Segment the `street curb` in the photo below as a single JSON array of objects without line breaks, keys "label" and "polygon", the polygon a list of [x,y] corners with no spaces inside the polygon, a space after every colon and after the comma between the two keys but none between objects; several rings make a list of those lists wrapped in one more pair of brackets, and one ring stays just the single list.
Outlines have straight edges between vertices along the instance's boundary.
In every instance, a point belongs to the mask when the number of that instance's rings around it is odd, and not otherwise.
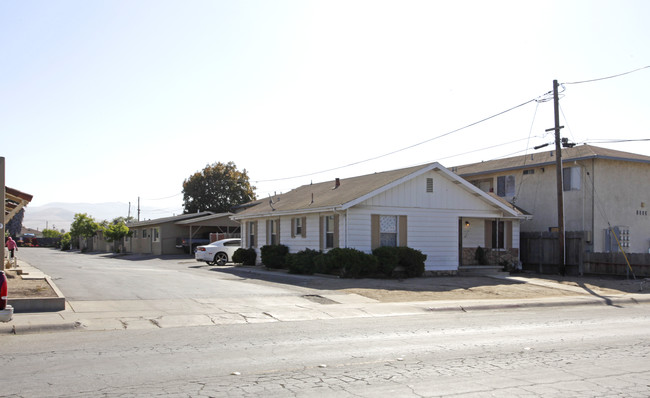
[{"label": "street curb", "polygon": [[536,301],[524,303],[477,304],[472,304],[462,305],[462,301],[458,305],[439,307],[432,306],[426,309],[426,311],[435,312],[451,312],[462,311],[464,312],[482,310],[514,309],[560,307],[601,305],[602,306],[615,306],[639,304],[643,304],[650,303],[650,297],[624,297],[598,298],[594,298],[576,299],[560,301]]},{"label": "street curb", "polygon": [[39,312],[55,312],[65,310],[66,300],[63,294],[54,283],[49,276],[45,276],[44,280],[46,281],[55,293],[57,297],[35,298],[9,298],[8,303],[12,305],[14,309],[14,314],[18,313]]},{"label": "street curb", "polygon": [[83,330],[83,325],[79,322],[68,322],[64,323],[37,324],[31,325],[0,325],[0,334],[12,334],[16,335],[33,334],[46,332],[50,332]]}]

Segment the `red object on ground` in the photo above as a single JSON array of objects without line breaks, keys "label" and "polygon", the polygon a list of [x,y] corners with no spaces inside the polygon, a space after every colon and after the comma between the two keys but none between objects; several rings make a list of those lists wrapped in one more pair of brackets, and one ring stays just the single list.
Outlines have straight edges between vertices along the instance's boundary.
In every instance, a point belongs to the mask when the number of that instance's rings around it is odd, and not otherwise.
[{"label": "red object on ground", "polygon": [[8,286],[7,279],[5,274],[4,271],[0,271],[0,310],[4,310],[5,309],[7,304]]}]

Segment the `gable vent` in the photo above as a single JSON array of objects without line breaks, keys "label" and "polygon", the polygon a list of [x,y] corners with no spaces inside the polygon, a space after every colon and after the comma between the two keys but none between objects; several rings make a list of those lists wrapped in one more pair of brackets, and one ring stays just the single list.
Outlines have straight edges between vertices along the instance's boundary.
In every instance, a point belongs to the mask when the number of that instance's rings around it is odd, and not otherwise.
[{"label": "gable vent", "polygon": [[426,181],[426,192],[429,193],[433,193],[433,178],[427,178]]}]

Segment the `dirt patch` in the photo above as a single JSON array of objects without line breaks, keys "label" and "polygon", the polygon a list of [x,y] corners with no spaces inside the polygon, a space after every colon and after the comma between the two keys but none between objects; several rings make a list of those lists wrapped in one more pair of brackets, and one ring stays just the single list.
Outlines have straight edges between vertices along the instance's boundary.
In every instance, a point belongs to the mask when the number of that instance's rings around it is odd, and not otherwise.
[{"label": "dirt patch", "polygon": [[30,280],[26,280],[24,279],[14,271],[10,270],[4,270],[8,280],[8,295],[9,299],[16,298],[36,298],[57,297],[57,295],[50,285],[44,279]]},{"label": "dirt patch", "polygon": [[[401,282],[395,281],[378,282],[376,286],[352,287],[340,289],[347,293],[354,293],[383,302],[433,301],[438,300],[510,299],[526,299],[573,296],[608,296],[624,294],[650,294],[650,280],[628,280],[588,277],[537,276],[535,277],[523,277],[527,283],[518,282],[481,277],[443,277],[417,278]],[[551,283],[551,287],[539,285]],[[571,291],[562,287],[572,287]]]}]

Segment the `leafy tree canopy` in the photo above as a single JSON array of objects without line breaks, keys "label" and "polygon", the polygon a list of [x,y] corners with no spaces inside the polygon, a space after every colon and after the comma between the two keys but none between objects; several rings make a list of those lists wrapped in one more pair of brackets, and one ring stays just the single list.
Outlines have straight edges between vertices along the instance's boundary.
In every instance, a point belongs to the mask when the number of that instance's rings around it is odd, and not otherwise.
[{"label": "leafy tree canopy", "polygon": [[216,213],[227,212],[234,206],[255,200],[255,187],[251,186],[246,170],[238,171],[234,162],[223,163],[219,162],[207,166],[200,172],[196,172],[183,182],[184,214],[206,211],[211,211]]},{"label": "leafy tree canopy", "polygon": [[90,216],[85,213],[78,213],[74,215],[74,219],[71,225],[70,233],[73,238],[83,237],[84,238],[89,238],[95,235],[96,231],[100,228],[100,225]]},{"label": "leafy tree canopy", "polygon": [[45,229],[42,231],[43,237],[48,238],[56,238],[61,237],[62,233],[57,230],[53,229]]},{"label": "leafy tree canopy", "polygon": [[128,228],[123,221],[119,223],[113,223],[108,226],[104,231],[104,235],[109,242],[119,241],[130,234],[129,228]]}]

